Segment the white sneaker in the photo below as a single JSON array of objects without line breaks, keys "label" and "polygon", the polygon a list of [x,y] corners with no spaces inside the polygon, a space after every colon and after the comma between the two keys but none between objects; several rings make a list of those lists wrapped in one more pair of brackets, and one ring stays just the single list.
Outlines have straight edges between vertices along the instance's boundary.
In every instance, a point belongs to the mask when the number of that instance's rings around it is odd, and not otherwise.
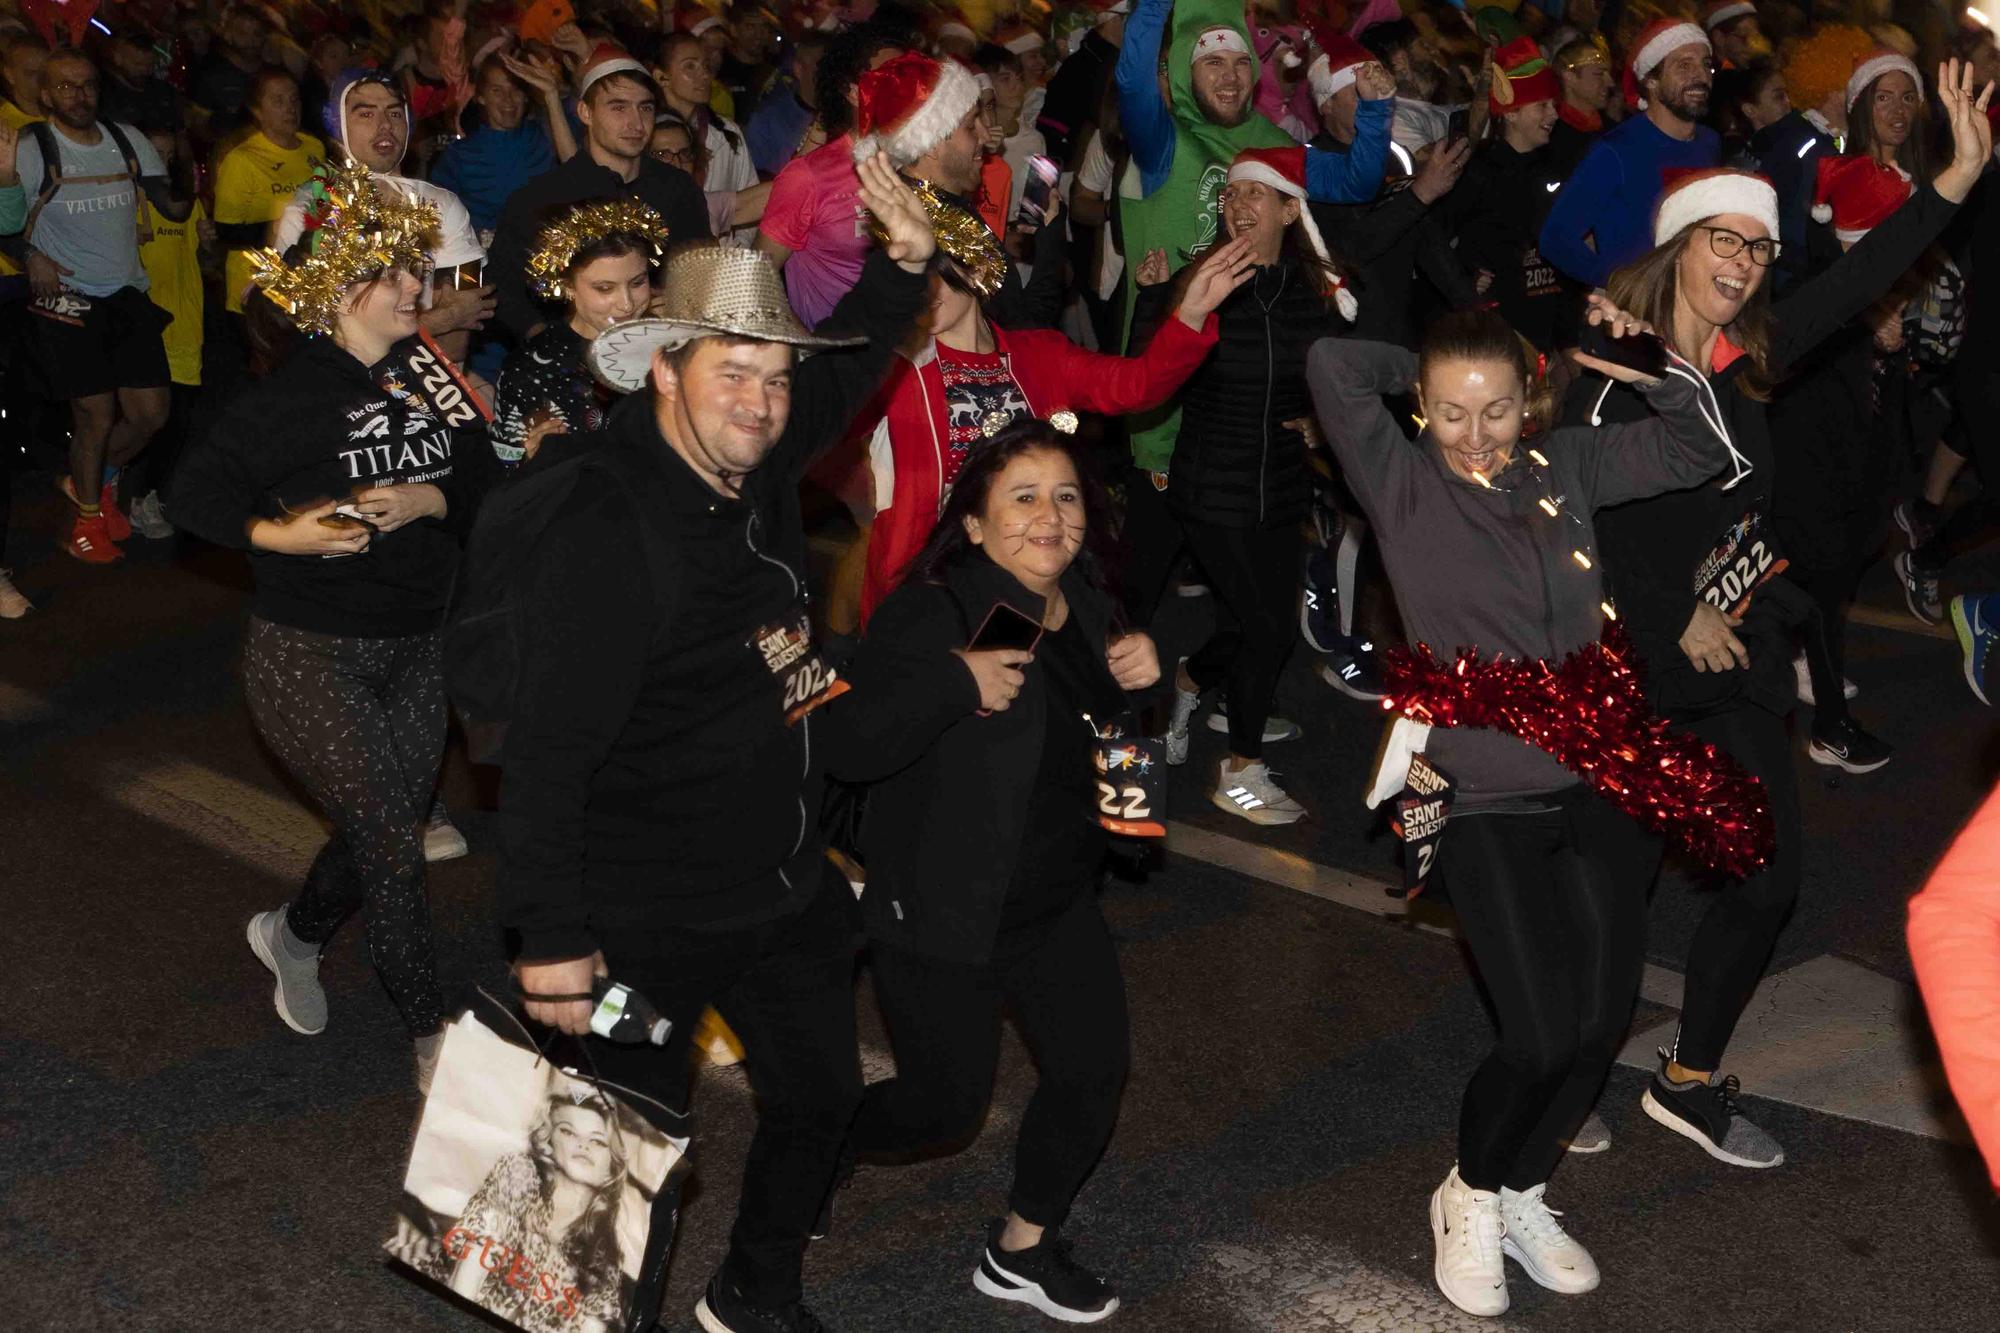
[{"label": "white sneaker", "polygon": [[163,505],[156,489],[136,501],[130,507],[129,520],[135,530],[143,537],[153,540],[164,540],[174,536],[175,530],[164,514]]},{"label": "white sneaker", "polygon": [[1259,759],[1232,773],[1226,766],[1228,760],[1218,761],[1218,782],[1210,798],[1217,807],[1257,824],[1268,826],[1293,824],[1307,812],[1276,784],[1265,762]]},{"label": "white sneaker", "polygon": [[1499,1211],[1504,1230],[1500,1244],[1502,1252],[1521,1266],[1534,1282],[1547,1289],[1564,1294],[1581,1294],[1595,1289],[1600,1284],[1600,1273],[1591,1255],[1554,1220],[1562,1214],[1548,1208],[1544,1200],[1545,1183],[1520,1193],[1504,1187],[1499,1191]]},{"label": "white sneaker", "polygon": [[[1168,727],[1164,738],[1165,758],[1169,765],[1177,766],[1185,763],[1190,749],[1190,724],[1193,716],[1200,706],[1200,691],[1183,691],[1176,685],[1174,702]],[[1179,680],[1179,667],[1184,666],[1186,659],[1181,658],[1176,670],[1175,681]]]},{"label": "white sneaker", "polygon": [[[1812,689],[1809,670],[1805,656],[1802,652],[1795,656],[1793,663],[1795,671],[1797,699],[1808,706],[1815,706],[1815,698]],[[1859,688],[1853,681],[1843,678],[1843,697],[1848,700],[1853,700],[1858,696]]]},{"label": "white sneaker", "polygon": [[451,821],[443,806],[440,804],[434,807],[423,835],[424,856],[428,863],[460,858],[468,854],[469,848],[466,839]]},{"label": "white sneaker", "polygon": [[1510,1304],[1501,1245],[1505,1227],[1500,1214],[1500,1195],[1472,1189],[1463,1183],[1455,1166],[1430,1199],[1430,1217],[1435,1249],[1434,1278],[1442,1294],[1456,1306],[1473,1315],[1491,1317],[1505,1313]]}]

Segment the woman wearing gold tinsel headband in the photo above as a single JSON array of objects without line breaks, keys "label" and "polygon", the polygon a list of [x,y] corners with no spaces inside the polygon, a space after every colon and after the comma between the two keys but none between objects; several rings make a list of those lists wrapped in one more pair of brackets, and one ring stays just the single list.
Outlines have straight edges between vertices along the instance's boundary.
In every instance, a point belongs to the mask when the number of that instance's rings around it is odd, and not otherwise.
[{"label": "woman wearing gold tinsel headband", "polygon": [[549,435],[600,429],[612,395],[590,375],[585,358],[590,341],[613,324],[635,318],[646,310],[668,231],[659,214],[635,199],[582,203],[563,208],[540,233],[527,265],[529,280],[538,297],[563,303],[563,314],[508,357],[500,378],[492,441],[500,460],[511,465],[534,456]]},{"label": "woman wearing gold tinsel headband", "polygon": [[482,477],[495,471],[480,431],[484,411],[454,367],[418,331],[418,301],[438,212],[350,166],[329,173],[323,198],[289,257],[252,251],[256,294],[245,307],[254,337],[290,333],[272,371],[234,398],[174,474],[169,501],[178,525],[218,545],[248,550],[255,591],[245,653],[245,693],[258,734],[329,819],[333,830],[293,901],[249,920],[249,947],[275,978],[274,1006],[287,1026],[309,1036],[326,1028],[328,1003],[317,976],[319,953],[344,918],[362,910],[371,956],[416,1045],[417,1082],[425,1088],[440,1045],[443,1014],[426,898],[422,833],[442,755],[446,724],[439,632],[459,553],[459,532],[474,511]]}]

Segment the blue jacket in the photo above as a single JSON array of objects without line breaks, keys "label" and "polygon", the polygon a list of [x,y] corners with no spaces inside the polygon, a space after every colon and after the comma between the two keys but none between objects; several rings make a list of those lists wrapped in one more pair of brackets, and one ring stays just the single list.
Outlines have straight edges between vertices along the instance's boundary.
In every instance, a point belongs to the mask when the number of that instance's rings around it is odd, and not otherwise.
[{"label": "blue jacket", "polygon": [[1562,272],[1593,287],[1603,287],[1612,272],[1653,248],[1652,221],[1667,169],[1708,169],[1720,165],[1722,143],[1714,130],[1698,125],[1692,138],[1684,141],[1665,134],[1642,113],[1631,117],[1597,138],[1558,195],[1540,233],[1540,254]]},{"label": "blue jacket", "polygon": [[465,206],[475,229],[489,235],[495,228],[508,197],[529,180],[556,166],[556,153],[544,128],[529,118],[512,131],[500,131],[484,126],[446,146],[432,169],[432,182],[457,194]]}]

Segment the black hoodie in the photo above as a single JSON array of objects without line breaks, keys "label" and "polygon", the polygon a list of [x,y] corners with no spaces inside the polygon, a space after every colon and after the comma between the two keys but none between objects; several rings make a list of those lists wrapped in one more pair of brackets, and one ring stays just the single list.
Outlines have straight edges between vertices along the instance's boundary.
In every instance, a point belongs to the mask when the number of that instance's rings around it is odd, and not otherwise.
[{"label": "black hoodie", "polygon": [[[441,622],[457,565],[461,537],[497,464],[484,437],[483,419],[451,365],[419,336],[397,343],[382,361],[370,367],[326,337],[301,338],[277,369],[236,396],[176,469],[165,501],[176,525],[217,545],[250,551],[255,615],[294,628],[348,637],[393,637],[435,631]],[[447,517],[421,519],[374,538],[362,553],[337,557],[287,555],[250,548],[247,525],[381,485],[435,483],[447,496]]]}]

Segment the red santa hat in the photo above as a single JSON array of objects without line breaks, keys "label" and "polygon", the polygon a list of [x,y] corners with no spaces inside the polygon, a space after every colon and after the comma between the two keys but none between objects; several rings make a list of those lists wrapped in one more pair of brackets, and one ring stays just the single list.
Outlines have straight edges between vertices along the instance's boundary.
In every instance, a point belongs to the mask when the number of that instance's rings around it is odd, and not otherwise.
[{"label": "red santa hat", "polygon": [[1851,113],[1868,86],[1883,75],[1893,72],[1906,73],[1920,95],[1925,86],[1919,68],[1907,57],[1891,49],[1879,48],[1857,62],[1846,86],[1845,107]]},{"label": "red santa hat", "polygon": [[1328,28],[1315,28],[1315,41],[1320,51],[1307,68],[1307,79],[1315,107],[1322,104],[1329,98],[1355,82],[1360,67],[1379,58],[1348,35]]},{"label": "red santa hat", "polygon": [[1654,224],[1654,245],[1664,244],[1689,226],[1725,213],[1749,216],[1763,223],[1771,240],[1780,239],[1777,199],[1774,187],[1765,176],[1745,171],[1720,168],[1703,170],[1676,169],[1664,172],[1664,189],[1656,210]]},{"label": "red santa hat", "polygon": [[1659,19],[1644,27],[1634,45],[1622,81],[1623,96],[1628,106],[1642,109],[1645,104],[1641,89],[1643,82],[1673,51],[1689,45],[1698,45],[1712,53],[1712,45],[1703,29],[1688,21],[1677,19]]},{"label": "red santa hat", "polygon": [[578,99],[584,98],[595,84],[612,75],[623,74],[633,75],[650,85],[653,78],[646,66],[621,48],[609,43],[600,43],[593,50],[581,69],[578,81]]},{"label": "red santa hat", "polygon": [[1719,27],[1724,26],[1740,18],[1757,16],[1757,8],[1750,0],[1711,0],[1704,10],[1702,25],[1704,31],[1712,34]]},{"label": "red santa hat", "polygon": [[1867,156],[1829,156],[1819,158],[1812,215],[1815,221],[1833,224],[1835,235],[1843,244],[1853,244],[1892,215],[1913,193],[1912,180],[1897,167],[1882,164]]},{"label": "red santa hat", "polygon": [[1489,109],[1494,118],[1541,103],[1557,101],[1558,88],[1554,72],[1539,46],[1532,38],[1520,37],[1499,47],[1494,53],[1493,74],[1489,88]]},{"label": "red santa hat", "polygon": [[883,150],[898,169],[910,165],[950,135],[979,100],[980,90],[972,73],[958,61],[938,59],[911,51],[862,74],[858,80],[853,157],[857,163]]},{"label": "red santa hat", "polygon": [[[1300,146],[1275,148],[1254,148],[1241,150],[1232,163],[1227,176],[1228,183],[1258,182],[1300,202],[1299,220],[1315,253],[1333,269],[1333,261],[1307,202],[1306,167],[1306,150]],[[1357,315],[1358,302],[1344,280],[1335,270],[1333,295],[1342,316],[1351,322]]]}]

